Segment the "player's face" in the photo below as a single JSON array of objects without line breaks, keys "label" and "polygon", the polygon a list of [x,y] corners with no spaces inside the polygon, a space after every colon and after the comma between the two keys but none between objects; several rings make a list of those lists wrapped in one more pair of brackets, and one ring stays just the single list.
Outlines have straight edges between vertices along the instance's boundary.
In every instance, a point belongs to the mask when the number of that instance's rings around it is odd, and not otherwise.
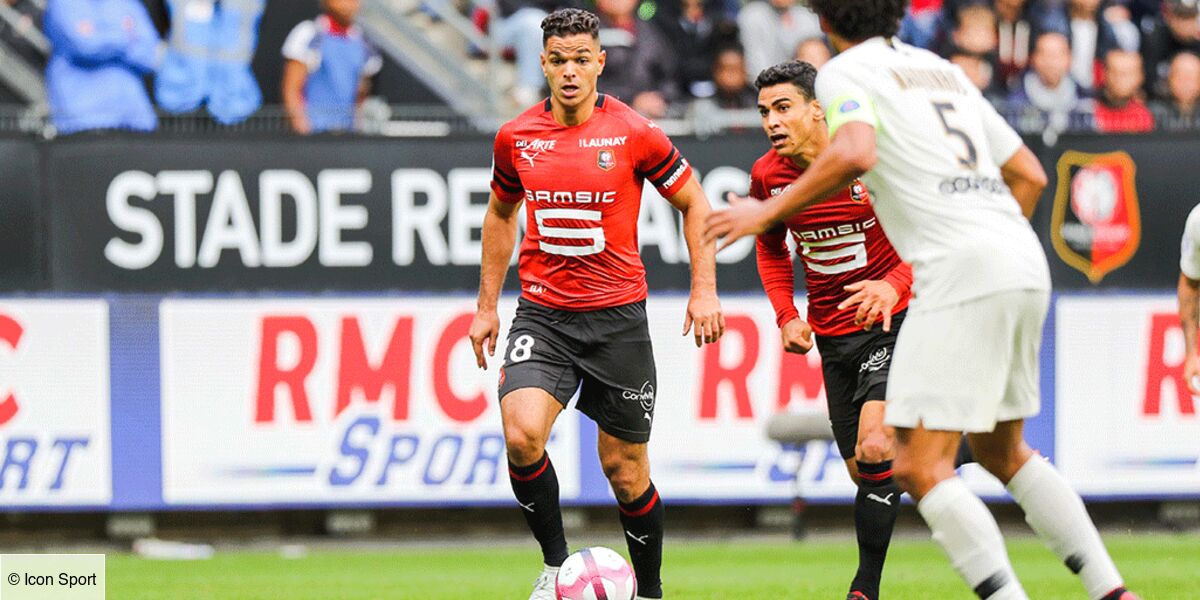
[{"label": "player's face", "polygon": [[548,39],[541,57],[543,69],[553,98],[564,107],[573,108],[591,100],[596,89],[596,82],[604,66],[605,54],[600,48],[598,42],[588,34],[577,34],[564,37],[555,36]]},{"label": "player's face", "polygon": [[816,100],[808,100],[796,85],[789,83],[784,83],[760,89],[758,101],[758,109],[762,118],[762,126],[773,147],[781,156],[796,156],[814,135],[819,135],[819,129],[824,127],[824,111]]}]

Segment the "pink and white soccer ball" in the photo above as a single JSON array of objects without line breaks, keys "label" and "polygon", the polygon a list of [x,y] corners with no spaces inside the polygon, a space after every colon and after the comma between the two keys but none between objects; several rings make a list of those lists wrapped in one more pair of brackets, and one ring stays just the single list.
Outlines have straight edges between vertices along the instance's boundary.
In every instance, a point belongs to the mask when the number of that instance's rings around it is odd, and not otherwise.
[{"label": "pink and white soccer ball", "polygon": [[602,547],[592,547],[577,552],[568,557],[561,567],[556,580],[556,598],[560,600],[634,600],[637,588],[634,574],[630,566],[621,555],[610,549]]}]

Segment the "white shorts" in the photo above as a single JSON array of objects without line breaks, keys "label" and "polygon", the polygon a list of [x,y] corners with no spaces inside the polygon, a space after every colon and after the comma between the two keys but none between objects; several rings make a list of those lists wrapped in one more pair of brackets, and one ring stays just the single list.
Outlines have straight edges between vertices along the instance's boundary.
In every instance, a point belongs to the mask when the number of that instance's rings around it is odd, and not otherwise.
[{"label": "white shorts", "polygon": [[1039,354],[1043,327],[1049,304],[1049,292],[1042,290],[1010,290],[989,295],[958,304],[924,311],[912,310],[902,324],[895,347],[887,389],[886,424],[897,427],[913,428],[920,424],[931,430],[975,432],[991,432],[997,423],[1033,417],[1040,411],[1039,374]]}]

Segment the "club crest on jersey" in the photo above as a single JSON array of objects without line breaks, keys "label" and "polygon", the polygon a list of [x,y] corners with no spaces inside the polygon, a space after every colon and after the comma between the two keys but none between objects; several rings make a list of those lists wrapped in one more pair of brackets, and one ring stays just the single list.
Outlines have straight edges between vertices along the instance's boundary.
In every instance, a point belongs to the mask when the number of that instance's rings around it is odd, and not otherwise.
[{"label": "club crest on jersey", "polygon": [[535,160],[541,153],[553,150],[557,140],[551,140],[533,139],[531,140],[516,140],[514,145],[520,152],[521,158],[529,162],[530,167],[533,167]]},{"label": "club crest on jersey", "polygon": [[605,171],[609,171],[615,167],[616,163],[615,153],[610,149],[603,149],[598,151],[597,164],[599,168]]},{"label": "club crest on jersey", "polygon": [[862,182],[863,181],[857,179],[850,185],[850,193],[852,201],[862,204],[866,204],[869,200],[869,196],[867,188]]},{"label": "club crest on jersey", "polygon": [[1058,180],[1051,224],[1052,243],[1061,261],[1085,274],[1093,284],[1099,283],[1104,276],[1129,262],[1139,248],[1141,233],[1140,213],[1135,180],[1136,166],[1130,155],[1124,152],[1096,154],[1066,151],[1057,164]]}]

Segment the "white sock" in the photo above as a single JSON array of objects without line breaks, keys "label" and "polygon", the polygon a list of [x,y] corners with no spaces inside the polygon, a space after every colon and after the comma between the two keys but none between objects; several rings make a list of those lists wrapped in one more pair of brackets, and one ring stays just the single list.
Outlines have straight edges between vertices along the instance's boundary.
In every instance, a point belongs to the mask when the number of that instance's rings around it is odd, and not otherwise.
[{"label": "white sock", "polygon": [[932,531],[934,540],[942,547],[955,569],[973,590],[987,600],[1029,600],[1012,569],[1000,531],[994,518],[982,501],[972,493],[960,478],[954,476],[939,483],[918,503],[918,510]]},{"label": "white sock", "polygon": [[1025,512],[1026,520],[1047,546],[1075,572],[1079,575],[1090,598],[1099,599],[1122,585],[1123,581],[1107,551],[1080,497],[1051,464],[1040,456],[1033,456],[1014,476],[1006,488]]},{"label": "white sock", "polygon": [[556,575],[560,571],[560,567],[543,564],[544,569],[543,572],[547,574]]}]

